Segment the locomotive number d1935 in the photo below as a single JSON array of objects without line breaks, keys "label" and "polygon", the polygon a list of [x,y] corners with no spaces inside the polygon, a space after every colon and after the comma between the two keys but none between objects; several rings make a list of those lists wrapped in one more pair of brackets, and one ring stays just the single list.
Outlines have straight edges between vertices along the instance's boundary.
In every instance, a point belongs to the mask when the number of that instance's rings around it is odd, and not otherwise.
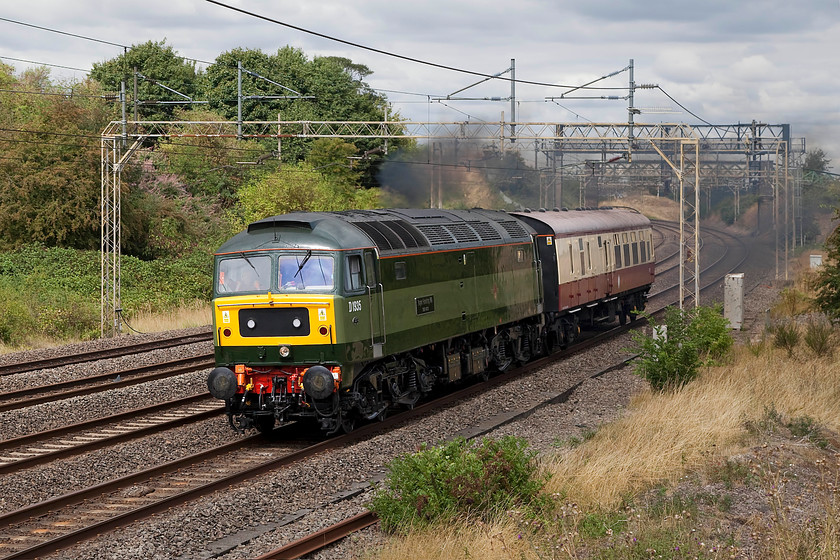
[{"label": "locomotive number d1935", "polygon": [[361,300],[351,300],[347,302],[348,304],[348,310],[350,313],[362,311],[362,304]]}]

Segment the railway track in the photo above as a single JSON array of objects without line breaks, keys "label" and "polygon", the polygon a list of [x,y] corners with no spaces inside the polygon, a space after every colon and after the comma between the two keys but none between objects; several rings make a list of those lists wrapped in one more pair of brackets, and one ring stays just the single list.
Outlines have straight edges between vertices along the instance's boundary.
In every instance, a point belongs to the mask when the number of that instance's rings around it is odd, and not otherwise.
[{"label": "railway track", "polygon": [[[74,543],[111,530],[178,504],[185,503],[258,475],[281,467],[280,460],[294,462],[329,449],[325,447],[315,451],[302,449],[288,452],[292,458],[271,458],[259,463],[236,467],[237,472],[224,479],[212,475],[213,469],[220,470],[219,463],[208,472],[199,470],[175,476],[165,474],[186,467],[187,463],[176,462],[104,484],[99,485],[86,496],[78,492],[13,512],[0,518],[0,534],[9,535],[8,539],[0,540],[0,555],[10,558],[19,558],[45,554],[70,546]],[[257,455],[256,450],[247,447],[255,438],[248,438],[230,446],[228,451],[212,450],[179,461],[214,462],[213,454],[230,452],[231,456],[215,455],[222,464],[234,461],[236,455]],[[382,423],[362,427],[345,438],[337,438],[333,445],[342,446],[388,428],[390,424]],[[425,408],[418,407],[413,411],[391,417],[386,422],[405,422],[411,415],[429,413]],[[91,510],[65,509],[61,500],[67,500],[71,508],[83,500],[90,500]],[[501,384],[509,377],[523,376],[522,370],[495,377],[488,383]],[[478,393],[487,390],[487,384],[464,390]],[[161,499],[141,506],[140,502],[154,495]],[[452,394],[453,401],[468,398],[468,393]],[[140,486],[141,497],[133,490],[125,490]],[[546,363],[534,362],[533,367],[545,367]],[[265,443],[261,440],[259,451],[265,451]],[[192,482],[201,483],[192,488]],[[159,486],[156,477],[163,481]],[[131,499],[121,501],[122,496]],[[434,405],[445,407],[446,403]],[[39,524],[42,519],[47,524]]]},{"label": "railway track", "polygon": [[43,465],[49,462],[139,438],[149,434],[222,415],[225,407],[204,393],[192,396],[55,429],[7,440],[0,442],[0,475]]},{"label": "railway track", "polygon": [[77,491],[0,516],[0,554],[4,559],[39,557],[62,549],[77,542],[165,510],[170,507],[192,500],[294,461],[314,451],[312,446],[290,444],[283,447],[267,448],[261,436],[253,436],[233,443],[215,448],[95,486]]},{"label": "railway track", "polygon": [[212,353],[206,355],[143,366],[66,381],[0,393],[0,412],[19,409],[28,406],[84,395],[88,395],[188,373],[213,366]]},{"label": "railway track", "polygon": [[176,336],[155,341],[125,345],[114,348],[77,353],[39,360],[32,360],[9,364],[0,366],[0,377],[10,375],[75,364],[136,354],[149,351],[212,340],[212,332],[208,331],[194,334]]}]

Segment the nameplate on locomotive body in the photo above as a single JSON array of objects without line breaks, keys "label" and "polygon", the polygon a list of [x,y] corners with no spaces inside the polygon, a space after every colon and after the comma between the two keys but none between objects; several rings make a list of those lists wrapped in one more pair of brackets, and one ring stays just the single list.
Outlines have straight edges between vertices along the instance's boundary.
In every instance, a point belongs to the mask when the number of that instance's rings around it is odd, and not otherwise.
[{"label": "nameplate on locomotive body", "polygon": [[416,315],[421,315],[433,312],[435,308],[434,305],[434,296],[426,296],[415,298],[416,310]]}]

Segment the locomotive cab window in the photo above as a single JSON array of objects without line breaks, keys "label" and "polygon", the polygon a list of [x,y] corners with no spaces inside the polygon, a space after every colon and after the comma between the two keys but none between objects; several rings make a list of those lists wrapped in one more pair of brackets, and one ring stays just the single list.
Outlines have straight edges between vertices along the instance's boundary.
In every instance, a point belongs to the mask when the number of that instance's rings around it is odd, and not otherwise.
[{"label": "locomotive cab window", "polygon": [[407,278],[406,263],[404,262],[395,262],[395,280],[404,280]]},{"label": "locomotive cab window", "polygon": [[364,286],[364,278],[362,268],[362,259],[361,255],[349,255],[346,260],[347,266],[346,286],[347,290],[353,292],[362,290]]},{"label": "locomotive cab window", "polygon": [[294,291],[311,291],[315,292],[330,291],[334,290],[334,260],[332,256],[324,255],[314,255],[310,250],[305,253],[298,253],[291,255],[280,255],[278,259],[278,289],[283,292]]},{"label": "locomotive cab window", "polygon": [[220,294],[241,293],[267,291],[271,288],[271,258],[267,256],[247,256],[243,253],[240,257],[222,259],[218,262],[216,282],[216,292]]},{"label": "locomotive cab window", "polygon": [[367,287],[375,287],[378,283],[374,255],[372,251],[365,251],[364,258],[365,265],[366,283]]}]

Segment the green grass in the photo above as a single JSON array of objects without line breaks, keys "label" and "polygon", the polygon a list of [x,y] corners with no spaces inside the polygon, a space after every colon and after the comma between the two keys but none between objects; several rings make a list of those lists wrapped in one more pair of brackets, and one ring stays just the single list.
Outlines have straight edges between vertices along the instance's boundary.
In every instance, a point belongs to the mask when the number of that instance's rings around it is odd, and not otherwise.
[{"label": "green grass", "polygon": [[[35,339],[72,340],[96,338],[99,334],[101,272],[99,252],[47,247],[33,243],[10,252],[0,253],[0,298],[4,303],[4,312],[0,317],[0,343],[9,347],[25,346]],[[177,259],[146,261],[127,256],[121,258],[121,302],[124,315],[129,319],[139,313],[165,312],[192,301],[209,301],[211,295],[212,259],[209,254],[194,253]]]}]

